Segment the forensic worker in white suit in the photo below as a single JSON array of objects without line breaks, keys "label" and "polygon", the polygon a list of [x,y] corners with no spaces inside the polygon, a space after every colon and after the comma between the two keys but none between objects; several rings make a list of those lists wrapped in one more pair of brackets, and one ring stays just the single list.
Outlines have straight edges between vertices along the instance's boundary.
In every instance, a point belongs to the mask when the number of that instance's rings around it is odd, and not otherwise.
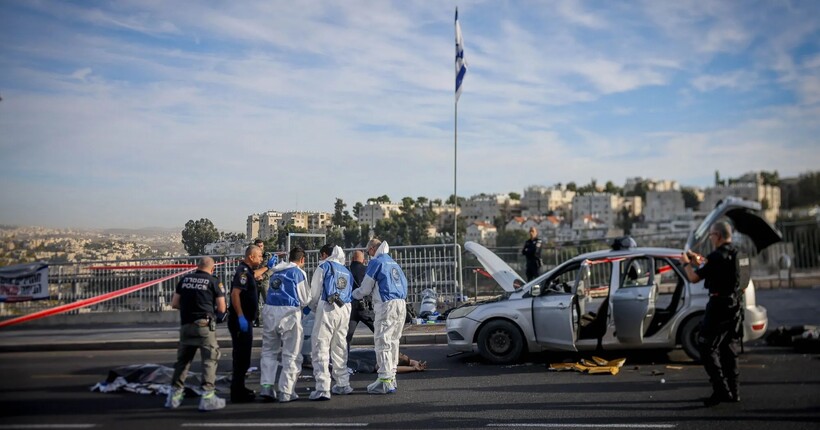
[{"label": "forensic worker in white suit", "polygon": [[365,277],[360,287],[354,290],[352,294],[355,299],[361,299],[370,294],[374,308],[374,342],[378,367],[378,379],[367,387],[368,393],[375,394],[384,394],[396,392],[397,386],[395,378],[399,354],[399,342],[406,316],[407,278],[398,264],[388,255],[389,247],[387,243],[374,238],[368,243],[367,252],[372,257],[368,264]]},{"label": "forensic worker in white suit", "polygon": [[[341,247],[327,244],[320,249],[321,260],[312,277],[309,309],[316,312],[314,326],[311,335],[311,359],[315,381],[315,389],[310,395],[310,400],[330,400],[331,393],[342,395],[350,394],[353,390],[350,386],[347,365],[348,353],[346,339],[351,309],[351,295],[353,283],[352,273],[345,267],[345,256]],[[332,378],[335,383],[331,389],[331,375],[328,368],[331,363],[333,368]]]}]

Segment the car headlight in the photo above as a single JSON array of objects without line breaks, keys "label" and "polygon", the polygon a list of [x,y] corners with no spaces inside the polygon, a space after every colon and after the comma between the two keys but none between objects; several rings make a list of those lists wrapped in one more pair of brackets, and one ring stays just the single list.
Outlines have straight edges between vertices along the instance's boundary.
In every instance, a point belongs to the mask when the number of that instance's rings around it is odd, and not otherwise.
[{"label": "car headlight", "polygon": [[457,318],[461,318],[465,317],[472,312],[478,307],[476,306],[463,306],[453,310],[448,314],[448,318],[456,319]]}]

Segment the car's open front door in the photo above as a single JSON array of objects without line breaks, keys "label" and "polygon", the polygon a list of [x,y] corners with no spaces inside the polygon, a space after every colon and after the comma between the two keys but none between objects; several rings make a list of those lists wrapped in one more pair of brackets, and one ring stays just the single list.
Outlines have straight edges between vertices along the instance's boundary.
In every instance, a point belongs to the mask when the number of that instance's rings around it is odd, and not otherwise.
[{"label": "car's open front door", "polygon": [[[579,330],[580,315],[582,314],[587,281],[589,274],[589,266],[585,263],[570,269],[563,274],[558,274],[556,280],[561,277],[564,282],[553,282],[558,288],[546,288],[541,291],[539,296],[533,298],[533,321],[537,341],[542,345],[551,349],[570,351],[577,351],[575,344]],[[574,280],[566,279],[574,273]]]},{"label": "car's open front door", "polygon": [[643,342],[643,336],[655,314],[655,302],[657,295],[657,288],[655,284],[654,267],[654,259],[641,256],[620,261],[620,269],[621,277],[620,286],[611,297],[612,309],[616,330],[615,334],[620,341],[625,344],[639,344]]}]

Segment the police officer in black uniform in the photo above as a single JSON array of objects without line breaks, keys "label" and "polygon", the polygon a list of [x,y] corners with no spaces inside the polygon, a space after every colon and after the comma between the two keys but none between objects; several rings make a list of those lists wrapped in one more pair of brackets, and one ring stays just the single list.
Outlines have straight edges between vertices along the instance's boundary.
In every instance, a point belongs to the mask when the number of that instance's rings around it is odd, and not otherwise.
[{"label": "police officer in black uniform", "polygon": [[270,277],[273,272],[272,267],[278,262],[278,258],[276,256],[269,252],[264,251],[265,242],[260,239],[256,239],[253,244],[259,248],[263,252],[262,261],[259,267],[254,270],[254,274],[258,285],[258,292],[259,296],[258,301],[259,307],[256,318],[254,321],[254,327],[260,327],[261,311],[264,304],[267,292],[268,284]]},{"label": "police officer in black uniform", "polygon": [[252,401],[255,396],[255,392],[245,387],[245,375],[250,365],[253,337],[253,322],[258,311],[258,287],[254,269],[260,265],[262,260],[262,250],[253,244],[246,248],[244,260],[239,263],[232,281],[230,294],[231,302],[231,312],[227,322],[233,345],[232,360],[233,367],[231,389],[231,402],[236,403],[246,403]]},{"label": "police officer in black uniform", "polygon": [[541,265],[542,265],[541,256],[542,241],[537,237],[538,233],[537,229],[532,226],[529,230],[530,239],[526,241],[521,253],[526,257],[526,274],[528,282],[538,276]]},{"label": "police officer in black uniform", "polygon": [[[368,303],[368,298],[360,300],[353,299],[352,303],[347,335],[346,338],[348,351],[353,338],[355,330],[360,321],[375,333],[373,321],[372,305]],[[357,289],[360,285],[366,274],[366,267],[364,264],[364,252],[357,250],[352,253],[349,269],[353,277],[353,290]]]},{"label": "police officer in black uniform", "polygon": [[722,402],[740,402],[738,387],[739,371],[737,361],[742,335],[742,290],[745,285],[741,285],[741,272],[738,256],[738,251],[732,244],[732,230],[727,222],[717,222],[710,230],[709,237],[714,249],[705,259],[691,251],[682,254],[681,261],[685,266],[685,271],[690,282],[698,282],[703,279],[705,288],[709,290],[709,297],[699,336],[701,360],[708,375],[713,389],[712,395],[704,400],[705,406],[714,406]]},{"label": "police officer in black uniform", "polygon": [[199,407],[203,411],[225,408],[225,401],[215,395],[215,386],[216,372],[220,353],[216,337],[216,322],[224,317],[226,310],[225,296],[221,282],[212,275],[215,266],[214,259],[204,256],[198,263],[196,271],[183,277],[177,284],[171,307],[180,311],[180,341],[172,381],[172,389],[167,398],[165,407],[170,408],[178,408],[184,396],[184,384],[191,363],[199,349],[202,362],[203,376],[201,387],[203,392]]}]

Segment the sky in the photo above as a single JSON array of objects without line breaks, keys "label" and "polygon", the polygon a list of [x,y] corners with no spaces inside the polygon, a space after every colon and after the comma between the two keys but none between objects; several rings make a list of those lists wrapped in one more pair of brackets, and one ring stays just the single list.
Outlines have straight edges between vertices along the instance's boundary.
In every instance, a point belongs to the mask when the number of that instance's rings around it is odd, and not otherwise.
[{"label": "sky", "polygon": [[[351,206],[375,196],[445,198],[453,194],[456,146],[458,195],[521,192],[528,186],[611,181],[620,186],[630,177],[675,180],[685,186],[712,186],[716,170],[723,178],[766,169],[786,178],[820,169],[820,2],[812,0],[538,1],[287,0],[243,1],[134,0],[110,1],[7,1],[0,6],[0,224],[93,228],[180,227],[190,219],[210,218],[219,230],[244,231],[247,215],[268,210],[332,211],[336,197]],[[458,7],[468,71],[456,106],[454,12]]]}]

